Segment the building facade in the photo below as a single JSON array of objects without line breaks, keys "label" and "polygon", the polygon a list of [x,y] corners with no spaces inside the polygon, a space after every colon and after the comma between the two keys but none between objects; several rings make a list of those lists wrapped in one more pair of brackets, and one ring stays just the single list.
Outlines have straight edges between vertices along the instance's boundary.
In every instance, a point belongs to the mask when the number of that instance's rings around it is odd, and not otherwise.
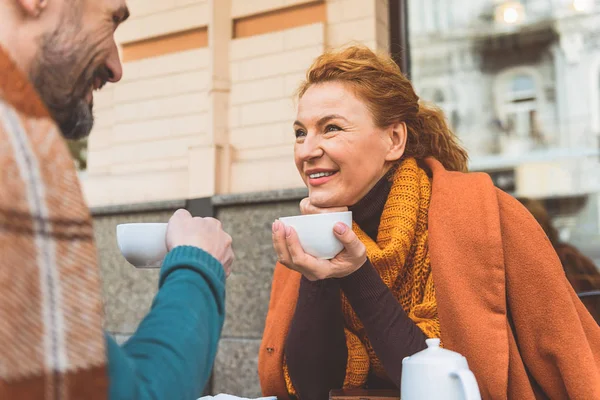
[{"label": "building facade", "polygon": [[590,256],[600,262],[600,203],[597,196],[600,191],[600,41],[600,18],[598,4],[591,0],[523,0],[519,1],[465,0],[425,0],[410,3],[410,28],[412,51],[412,79],[422,98],[434,102],[442,108],[471,156],[470,169],[489,172],[499,185],[516,196],[542,200],[553,217],[563,239],[574,243]]}]

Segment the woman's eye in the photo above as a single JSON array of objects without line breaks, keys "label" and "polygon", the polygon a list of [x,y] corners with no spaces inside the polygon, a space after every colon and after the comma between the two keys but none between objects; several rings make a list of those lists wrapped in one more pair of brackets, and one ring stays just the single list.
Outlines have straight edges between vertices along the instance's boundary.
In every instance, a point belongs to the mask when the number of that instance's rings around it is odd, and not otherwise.
[{"label": "woman's eye", "polygon": [[327,125],[325,129],[325,132],[331,132],[340,131],[342,130],[339,126],[335,125]]},{"label": "woman's eye", "polygon": [[306,136],[306,132],[302,129],[296,129],[295,132],[295,137],[297,138]]}]

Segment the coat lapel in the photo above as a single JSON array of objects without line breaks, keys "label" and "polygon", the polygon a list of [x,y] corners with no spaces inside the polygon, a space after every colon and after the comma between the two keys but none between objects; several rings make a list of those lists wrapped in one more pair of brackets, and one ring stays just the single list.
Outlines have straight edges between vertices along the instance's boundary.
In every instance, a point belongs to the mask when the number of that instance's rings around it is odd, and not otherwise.
[{"label": "coat lapel", "polygon": [[506,301],[506,283],[498,201],[495,187],[488,175],[476,173],[468,174],[447,171],[437,160],[430,158],[427,163],[433,173],[432,196],[429,215],[430,254],[443,342],[445,347],[458,352],[465,356],[478,380],[484,398],[502,399],[507,397],[509,357],[507,312]]}]

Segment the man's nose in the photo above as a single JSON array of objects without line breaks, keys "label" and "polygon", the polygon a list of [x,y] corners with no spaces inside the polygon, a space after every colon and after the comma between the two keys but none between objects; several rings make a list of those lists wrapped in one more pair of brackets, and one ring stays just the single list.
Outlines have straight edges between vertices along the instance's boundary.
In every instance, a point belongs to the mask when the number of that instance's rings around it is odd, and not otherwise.
[{"label": "man's nose", "polygon": [[113,41],[111,50],[108,58],[106,61],[106,66],[110,72],[110,75],[108,81],[114,83],[118,82],[122,79],[123,73],[122,65],[120,60],[117,46],[115,42]]}]

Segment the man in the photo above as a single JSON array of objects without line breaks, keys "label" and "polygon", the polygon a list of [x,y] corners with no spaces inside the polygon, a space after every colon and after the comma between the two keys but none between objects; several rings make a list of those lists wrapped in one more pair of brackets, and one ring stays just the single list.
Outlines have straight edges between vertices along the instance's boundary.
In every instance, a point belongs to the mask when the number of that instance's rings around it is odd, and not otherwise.
[{"label": "man", "polygon": [[64,140],[82,138],[89,134],[93,124],[93,91],[120,80],[122,71],[113,35],[119,24],[126,20],[129,14],[124,0],[2,0],[0,6],[0,184],[0,399],[196,399],[209,376],[224,318],[224,282],[233,261],[231,239],[215,219],[194,218],[185,210],[177,211],[170,220],[167,235],[168,254],[161,269],[159,289],[151,310],[131,339],[121,348],[102,331],[102,305],[91,218],[83,200],[76,173]]}]

